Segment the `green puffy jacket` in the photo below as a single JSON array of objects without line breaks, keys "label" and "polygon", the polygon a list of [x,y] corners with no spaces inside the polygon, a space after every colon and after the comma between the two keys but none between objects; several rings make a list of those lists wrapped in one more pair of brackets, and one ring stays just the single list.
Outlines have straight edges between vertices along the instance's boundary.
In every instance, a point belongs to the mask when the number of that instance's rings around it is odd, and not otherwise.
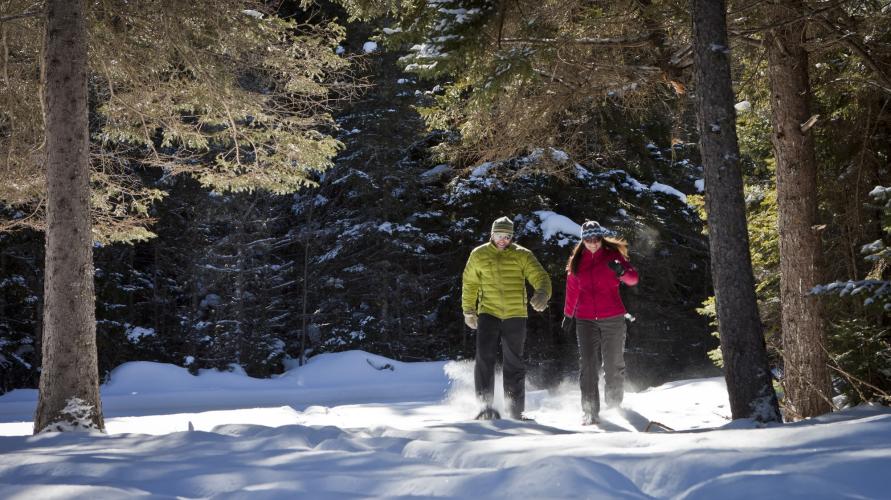
[{"label": "green puffy jacket", "polygon": [[490,242],[475,248],[471,253],[463,273],[462,300],[462,310],[488,314],[503,319],[518,317],[527,317],[527,299],[525,282],[528,281],[536,291],[544,289],[549,299],[552,290],[550,277],[530,250],[513,243],[501,251]]}]

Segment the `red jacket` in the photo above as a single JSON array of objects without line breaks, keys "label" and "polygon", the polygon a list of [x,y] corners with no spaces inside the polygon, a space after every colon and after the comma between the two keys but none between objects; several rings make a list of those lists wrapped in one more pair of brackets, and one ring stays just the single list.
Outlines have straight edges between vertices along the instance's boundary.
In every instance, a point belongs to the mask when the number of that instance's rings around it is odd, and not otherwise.
[{"label": "red jacket", "polygon": [[[618,251],[601,248],[593,254],[583,247],[581,260],[576,274],[568,274],[567,278],[564,311],[564,315],[581,319],[602,319],[626,314],[619,292],[619,285],[620,281],[629,286],[637,285],[639,277],[637,272]],[[626,270],[624,275],[617,279],[614,271],[608,267],[607,262],[617,259]]]}]

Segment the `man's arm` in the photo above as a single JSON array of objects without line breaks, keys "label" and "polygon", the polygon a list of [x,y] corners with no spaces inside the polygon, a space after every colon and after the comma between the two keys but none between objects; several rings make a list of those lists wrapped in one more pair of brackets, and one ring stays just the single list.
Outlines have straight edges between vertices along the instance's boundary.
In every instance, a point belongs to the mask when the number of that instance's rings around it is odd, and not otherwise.
[{"label": "man's arm", "polygon": [[526,264],[524,267],[524,277],[532,286],[535,291],[544,291],[548,300],[552,294],[552,286],[550,277],[535,256],[530,252],[526,252]]},{"label": "man's arm", "polygon": [[477,311],[477,304],[480,285],[480,279],[477,267],[477,260],[475,254],[471,253],[466,264],[462,277],[462,312],[473,311]]}]

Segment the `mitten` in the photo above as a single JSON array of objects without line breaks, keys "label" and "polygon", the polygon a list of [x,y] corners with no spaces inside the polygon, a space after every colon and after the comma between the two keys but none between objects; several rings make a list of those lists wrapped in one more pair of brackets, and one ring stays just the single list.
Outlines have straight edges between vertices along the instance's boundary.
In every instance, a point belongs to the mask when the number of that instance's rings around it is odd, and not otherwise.
[{"label": "mitten", "polygon": [[548,298],[547,294],[545,290],[537,290],[533,295],[530,300],[530,304],[535,311],[540,312],[544,311],[547,307],[548,303]]},{"label": "mitten", "polygon": [[478,326],[478,314],[474,311],[464,311],[464,321],[467,326],[472,329],[476,330]]},{"label": "mitten", "polygon": [[618,260],[608,261],[607,265],[615,272],[617,278],[621,278],[625,274],[626,270]]}]

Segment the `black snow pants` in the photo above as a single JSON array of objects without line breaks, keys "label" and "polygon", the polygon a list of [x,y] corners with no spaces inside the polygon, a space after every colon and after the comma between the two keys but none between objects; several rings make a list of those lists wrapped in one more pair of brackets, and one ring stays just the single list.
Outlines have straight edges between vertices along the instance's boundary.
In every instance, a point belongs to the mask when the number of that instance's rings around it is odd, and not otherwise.
[{"label": "black snow pants", "polygon": [[526,333],[526,318],[519,317],[502,320],[488,314],[481,314],[479,318],[476,345],[474,380],[476,395],[483,405],[489,406],[493,405],[494,395],[495,369],[498,344],[500,339],[503,353],[503,383],[505,402],[505,407],[511,418],[520,419],[525,408],[525,367],[523,356]]},{"label": "black snow pants", "polygon": [[605,377],[605,402],[608,407],[619,406],[623,400],[625,372],[624,349],[626,330],[624,315],[598,320],[590,320],[578,319],[576,331],[580,356],[580,374],[579,378],[581,393],[582,408],[585,413],[597,417],[600,409],[600,402],[598,382],[600,370],[603,366]]}]

